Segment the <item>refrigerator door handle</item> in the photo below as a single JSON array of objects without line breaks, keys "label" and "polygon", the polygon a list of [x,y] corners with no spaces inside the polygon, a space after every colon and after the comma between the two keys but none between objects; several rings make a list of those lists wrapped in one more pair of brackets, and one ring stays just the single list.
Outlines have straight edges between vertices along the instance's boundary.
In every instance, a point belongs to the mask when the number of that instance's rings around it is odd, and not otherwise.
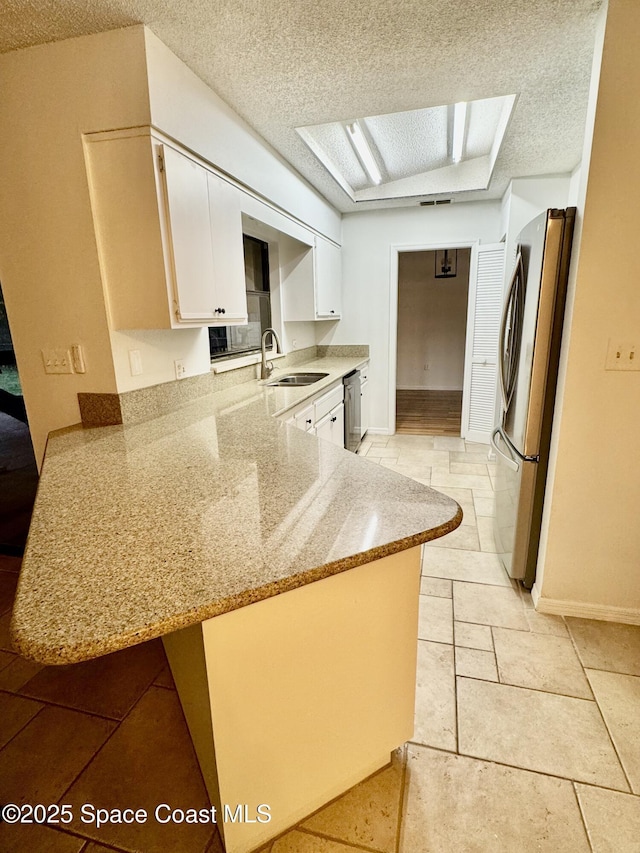
[{"label": "refrigerator door handle", "polygon": [[[514,328],[513,323],[517,324],[520,318],[516,316],[517,302],[520,294],[516,290],[523,278],[522,257],[521,252],[518,251],[514,268],[507,291],[501,319],[499,337],[498,369],[501,395],[504,412],[508,409],[515,387],[515,370],[517,363],[517,355],[514,349],[508,352],[508,367],[509,375],[505,377],[504,363],[507,346],[506,336],[507,332],[507,323],[510,311],[512,323],[510,331]],[[513,348],[513,338],[508,343]],[[517,327],[515,332],[519,334]]]},{"label": "refrigerator door handle", "polygon": [[496,440],[498,436],[502,437],[500,427],[496,427],[491,436],[491,445],[494,450],[506,465],[512,470],[516,472],[519,471],[520,467],[519,463],[511,456],[507,456],[500,448]]}]

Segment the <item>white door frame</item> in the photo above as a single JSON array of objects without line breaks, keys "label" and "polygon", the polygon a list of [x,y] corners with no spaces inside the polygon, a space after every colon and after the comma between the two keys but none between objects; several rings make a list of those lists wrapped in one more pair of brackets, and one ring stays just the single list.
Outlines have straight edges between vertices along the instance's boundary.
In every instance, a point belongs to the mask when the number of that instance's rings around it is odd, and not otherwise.
[{"label": "white door frame", "polygon": [[[389,314],[390,322],[389,345],[389,383],[388,390],[389,434],[395,434],[396,428],[397,349],[398,323],[398,289],[399,253],[403,252],[435,251],[445,248],[450,249],[467,248],[471,249],[469,273],[469,279],[468,298],[471,292],[471,278],[473,270],[477,263],[477,248],[480,242],[476,237],[465,240],[440,240],[436,243],[414,244],[405,245],[399,244],[392,244],[390,248],[390,295]],[[467,333],[465,339],[465,358],[463,388],[463,409],[469,392],[467,370],[468,335],[470,303],[468,299],[467,308]]]}]

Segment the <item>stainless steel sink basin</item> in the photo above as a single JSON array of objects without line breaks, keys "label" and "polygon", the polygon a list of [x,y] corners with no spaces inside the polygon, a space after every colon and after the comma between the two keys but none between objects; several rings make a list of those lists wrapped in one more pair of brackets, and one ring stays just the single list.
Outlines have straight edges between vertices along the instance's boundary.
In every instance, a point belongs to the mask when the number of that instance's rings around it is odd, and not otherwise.
[{"label": "stainless steel sink basin", "polygon": [[314,383],[324,378],[330,374],[318,372],[316,373],[295,373],[286,375],[268,383],[269,386],[306,386]]}]

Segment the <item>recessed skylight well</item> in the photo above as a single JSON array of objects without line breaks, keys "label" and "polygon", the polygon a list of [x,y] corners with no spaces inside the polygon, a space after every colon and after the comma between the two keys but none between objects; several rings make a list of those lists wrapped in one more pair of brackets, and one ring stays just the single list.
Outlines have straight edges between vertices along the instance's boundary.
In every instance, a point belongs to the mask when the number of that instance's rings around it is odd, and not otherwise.
[{"label": "recessed skylight well", "polygon": [[345,122],[335,122],[296,128],[304,142],[350,198],[355,202],[447,194],[464,191],[488,189],[491,176],[516,100],[516,94],[376,116],[361,117]]}]

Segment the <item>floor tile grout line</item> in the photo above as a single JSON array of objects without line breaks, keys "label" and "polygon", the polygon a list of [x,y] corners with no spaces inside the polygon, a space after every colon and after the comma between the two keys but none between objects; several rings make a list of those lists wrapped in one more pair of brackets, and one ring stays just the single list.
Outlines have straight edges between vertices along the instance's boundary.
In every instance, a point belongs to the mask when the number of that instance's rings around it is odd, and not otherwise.
[{"label": "floor tile grout line", "polygon": [[[0,693],[32,701],[38,702],[46,706],[72,711],[88,716],[106,721],[119,723],[128,716],[129,711],[121,718],[109,716],[93,711],[89,711],[84,709],[80,709],[74,706],[67,705],[47,699],[42,699],[26,694],[20,693],[16,691],[11,691],[5,688],[0,688]],[[149,688],[145,688],[144,692]]]},{"label": "floor tile grout line", "polygon": [[63,800],[80,777],[88,768],[111,740],[120,727],[130,715],[153,685],[151,683],[136,701],[129,710],[127,714],[119,721],[108,720],[116,723],[113,730],[97,750],[93,754],[67,787],[62,795],[57,801],[59,803]]},{"label": "floor tile grout line", "polygon": [[498,658],[496,648],[494,632],[494,626],[490,626],[491,639],[492,643],[494,657],[496,665],[496,670],[498,678],[498,682],[496,683],[502,684],[503,682],[501,676],[500,669],[498,663]]},{"label": "floor tile grout line", "polygon": [[[60,702],[55,702],[50,699],[41,699],[35,696],[31,696],[27,693],[20,693],[19,691],[26,687],[29,682],[39,674],[38,672],[22,685],[15,690],[9,690],[5,687],[0,687],[0,693],[5,693],[11,696],[17,696],[22,699],[29,699],[33,702],[40,702],[45,705],[49,705],[53,708],[61,708],[67,711],[76,711],[80,714],[85,714],[90,717],[96,717],[100,720],[106,720],[117,723],[121,722],[130,714],[134,707],[150,687],[154,686],[155,679],[159,676],[164,666],[164,664],[153,677],[153,681],[149,682],[140,695],[129,709],[125,713],[123,717],[111,717],[107,714],[101,714],[96,711],[88,711],[83,708],[77,708],[72,705],[65,705]],[[163,687],[159,683],[156,687]]]},{"label": "floor tile grout line", "polygon": [[569,635],[580,664],[583,670],[583,674],[586,679],[593,696],[597,710],[606,732],[623,774],[629,786],[630,791],[633,791],[633,786],[629,777],[625,763],[623,761],[614,738],[593,688],[586,672],[586,668],[583,661],[573,635],[569,627]]},{"label": "floor tile grout line", "polygon": [[381,849],[368,846],[359,845],[353,842],[348,841],[341,838],[339,839],[335,836],[328,835],[324,833],[309,829],[297,824],[287,831],[298,831],[304,834],[341,844],[351,849],[361,851],[365,851],[365,853],[381,853]]},{"label": "floor tile grout line", "polygon": [[455,600],[453,597],[453,583],[452,585],[452,625],[453,651],[453,678],[454,700],[455,726],[455,737],[456,753],[458,753],[459,747],[459,710],[457,685],[456,664],[455,624],[456,620],[455,617],[456,607]]},{"label": "floor tile grout line", "polygon": [[16,732],[12,736],[0,749],[0,754],[7,748],[18,735],[22,732],[41,714],[44,709],[45,711],[45,706],[43,706],[32,717],[27,720],[25,724]]},{"label": "floor tile grout line", "polygon": [[618,788],[613,788],[609,786],[565,776],[515,764],[509,764],[505,762],[465,752],[455,752],[446,748],[423,743],[416,741],[407,741],[411,745],[437,751],[452,756],[458,756],[484,762],[498,766],[534,774],[539,776],[548,777],[565,781],[571,784],[583,784],[597,789],[609,791],[613,793],[628,795],[640,800],[640,794],[635,794],[631,791],[624,791]]},{"label": "floor tile grout line", "polygon": [[133,853],[125,848],[117,847],[108,842],[103,840],[97,841],[93,838],[57,825],[47,823],[43,825],[52,830],[65,836],[75,838],[84,842],[82,847],[77,853],[83,853],[91,843],[102,846],[115,853]]},{"label": "floor tile grout line", "polygon": [[580,814],[582,823],[585,833],[586,838],[590,849],[593,853],[593,847],[588,827],[586,816],[584,812],[580,798],[577,791],[576,784],[577,784],[574,780],[572,783],[572,787],[578,810]]},{"label": "floor tile grout line", "polygon": [[64,805],[64,800],[73,786],[93,762],[97,756],[111,739],[118,730],[123,721],[117,722],[112,731],[98,748],[88,759],[61,795],[56,801],[60,805]]},{"label": "floor tile grout line", "polygon": [[[582,697],[571,694],[558,692],[535,687],[530,687],[525,685],[513,684],[509,682],[504,682],[491,682],[495,684],[499,683],[502,686],[511,687],[517,689],[530,691],[536,693],[540,693],[551,696],[559,696],[565,698],[573,699],[597,704],[595,699]],[[474,676],[457,676],[471,680],[487,681],[485,679],[479,679]]]},{"label": "floor tile grout line", "polygon": [[459,705],[457,685],[456,660],[456,647],[454,642],[453,647],[453,678],[454,700],[455,726],[455,734],[456,754],[459,750]]},{"label": "floor tile grout line", "polygon": [[407,786],[408,763],[409,759],[408,753],[409,751],[408,742],[403,745],[404,759],[401,780],[400,793],[396,826],[395,853],[400,853],[400,849],[403,817],[404,813],[405,793]]},{"label": "floor tile grout line", "polygon": [[576,780],[572,780],[576,784],[578,784],[598,790],[606,790],[610,792],[630,797],[640,802],[640,792],[637,793],[633,791],[621,791],[617,789],[591,782]]}]

